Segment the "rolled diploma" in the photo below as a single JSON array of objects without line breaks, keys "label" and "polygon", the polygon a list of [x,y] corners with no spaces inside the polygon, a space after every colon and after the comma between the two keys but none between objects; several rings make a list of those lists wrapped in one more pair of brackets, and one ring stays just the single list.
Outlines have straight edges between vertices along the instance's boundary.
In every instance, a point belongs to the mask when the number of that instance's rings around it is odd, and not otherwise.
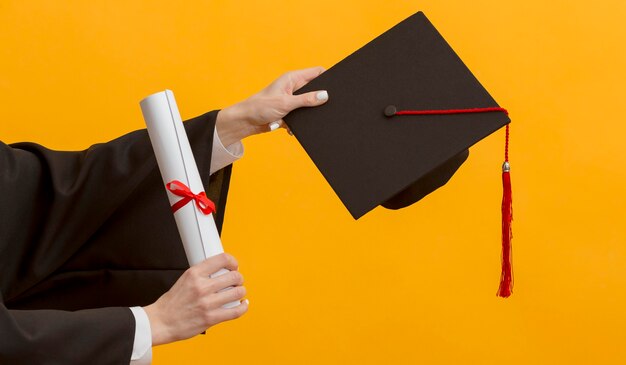
[{"label": "rolled diploma", "polygon": [[[140,104],[151,142],[163,180],[164,185],[174,180],[178,180],[185,184],[195,194],[201,193],[204,189],[199,173],[173,93],[169,89],[151,95],[143,99]],[[175,212],[174,216],[187,258],[190,265],[194,265],[210,257],[224,252],[219,234],[212,214],[204,215],[196,206],[193,200]],[[171,206],[182,198],[166,190]],[[213,273],[211,277],[219,276],[228,272],[225,268]],[[229,308],[239,305],[239,301],[228,303],[223,307]]]}]

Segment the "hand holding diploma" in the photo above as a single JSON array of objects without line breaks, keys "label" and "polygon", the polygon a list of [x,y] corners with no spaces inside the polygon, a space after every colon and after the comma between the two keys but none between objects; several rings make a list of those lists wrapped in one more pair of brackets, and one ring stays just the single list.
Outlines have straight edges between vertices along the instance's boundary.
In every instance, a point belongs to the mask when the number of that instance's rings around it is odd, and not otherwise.
[{"label": "hand holding diploma", "polygon": [[152,341],[154,345],[180,340],[196,335],[214,324],[241,316],[247,309],[247,302],[242,305],[240,301],[245,295],[242,276],[237,271],[237,263],[232,256],[224,254],[219,235],[212,214],[215,210],[215,206],[206,195],[184,127],[172,92],[168,90],[148,96],[140,103],[161,174],[188,261],[192,267],[183,274],[171,289],[151,305],[145,308],[152,327]]},{"label": "hand holding diploma", "polygon": [[[240,301],[246,294],[246,290],[243,286],[243,277],[237,270],[238,266],[237,261],[230,255],[224,253],[211,257],[188,269],[169,290],[154,303],[144,308],[150,320],[153,346],[186,339],[194,336],[214,325],[222,322],[238,318],[247,312],[248,306],[247,300],[232,308],[224,308],[225,304]],[[212,278],[208,275],[221,270],[225,270],[226,274]]]},{"label": "hand holding diploma", "polygon": [[[223,247],[212,215],[215,209],[214,204],[207,198],[184,126],[173,94],[169,89],[149,96],[140,102],[143,115],[170,203],[188,261],[190,265],[194,265],[209,257],[223,253]],[[214,276],[224,275],[227,270],[221,269],[209,275]],[[238,306],[240,302],[232,302],[224,305],[228,307]]]}]

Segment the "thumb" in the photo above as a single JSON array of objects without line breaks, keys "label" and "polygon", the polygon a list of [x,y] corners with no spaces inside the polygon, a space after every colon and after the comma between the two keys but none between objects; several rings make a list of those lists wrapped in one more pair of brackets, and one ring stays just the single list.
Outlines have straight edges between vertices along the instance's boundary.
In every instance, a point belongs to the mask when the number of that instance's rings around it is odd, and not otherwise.
[{"label": "thumb", "polygon": [[311,107],[318,106],[323,104],[328,101],[329,96],[326,90],[316,91],[306,93],[299,95],[293,95],[290,99],[290,109],[293,110],[302,107]]}]

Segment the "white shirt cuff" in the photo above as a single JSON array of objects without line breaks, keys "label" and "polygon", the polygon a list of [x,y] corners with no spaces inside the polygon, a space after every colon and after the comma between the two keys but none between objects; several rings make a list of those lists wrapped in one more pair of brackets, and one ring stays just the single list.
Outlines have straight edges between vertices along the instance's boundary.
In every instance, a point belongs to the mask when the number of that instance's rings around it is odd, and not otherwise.
[{"label": "white shirt cuff", "polygon": [[136,306],[138,307],[129,307],[135,318],[135,333],[130,365],[147,365],[151,364],[152,356],[152,339],[149,318],[142,307]]},{"label": "white shirt cuff", "polygon": [[213,135],[213,142],[211,163],[210,170],[210,175],[217,171],[231,164],[243,156],[244,149],[243,144],[239,141],[228,146],[225,148],[220,139],[216,128]]}]

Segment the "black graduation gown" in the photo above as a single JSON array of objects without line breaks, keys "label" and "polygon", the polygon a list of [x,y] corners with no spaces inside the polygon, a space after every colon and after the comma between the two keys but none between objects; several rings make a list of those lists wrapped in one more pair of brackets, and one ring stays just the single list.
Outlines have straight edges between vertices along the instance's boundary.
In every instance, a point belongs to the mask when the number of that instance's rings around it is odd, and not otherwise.
[{"label": "black graduation gown", "polygon": [[[82,152],[65,152],[53,151],[32,143],[0,144],[0,364],[128,364],[133,346],[135,325],[133,315],[127,307],[150,304],[171,287],[188,265],[146,130],[138,130],[104,144],[97,144]],[[213,135],[217,110],[185,122],[185,127],[208,195],[217,204],[216,223],[221,230],[232,166],[217,171],[209,180]]]}]

